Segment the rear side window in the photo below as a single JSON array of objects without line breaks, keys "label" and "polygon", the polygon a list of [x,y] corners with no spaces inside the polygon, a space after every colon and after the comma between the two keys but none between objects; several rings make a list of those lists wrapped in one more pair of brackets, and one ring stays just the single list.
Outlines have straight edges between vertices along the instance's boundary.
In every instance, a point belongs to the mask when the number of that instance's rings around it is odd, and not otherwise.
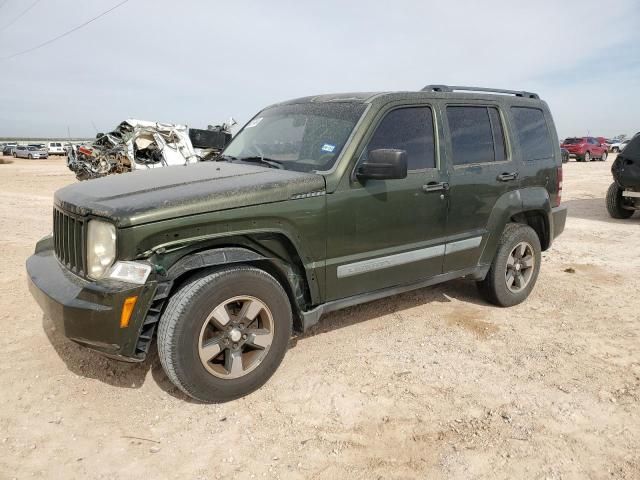
[{"label": "rear side window", "polygon": [[451,138],[453,153],[453,165],[463,165],[503,161],[507,159],[504,134],[501,118],[497,109],[493,107],[475,106],[448,106],[447,111],[447,116]]},{"label": "rear side window", "polygon": [[435,168],[435,154],[434,131],[432,111],[430,107],[409,107],[393,110],[387,114],[377,128],[367,148],[367,152],[377,149],[385,148],[406,150],[407,154],[408,170],[414,170],[430,168]]},{"label": "rear side window", "polygon": [[532,161],[550,158],[553,156],[552,142],[542,110],[536,108],[522,107],[511,107],[516,132],[520,145],[524,161]]}]

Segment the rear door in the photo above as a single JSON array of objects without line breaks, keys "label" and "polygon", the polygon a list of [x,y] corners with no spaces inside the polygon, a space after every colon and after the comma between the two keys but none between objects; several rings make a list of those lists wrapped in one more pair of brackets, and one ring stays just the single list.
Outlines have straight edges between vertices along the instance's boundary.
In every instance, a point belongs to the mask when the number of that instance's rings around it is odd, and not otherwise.
[{"label": "rear door", "polygon": [[558,193],[557,175],[561,162],[557,136],[553,120],[548,110],[538,106],[520,106],[514,105],[509,108],[514,135],[514,148],[518,151],[518,155],[521,160],[521,187],[546,187],[552,200]]},{"label": "rear door", "polygon": [[365,160],[369,151],[381,148],[393,148],[408,151],[408,174],[405,179],[391,180],[368,180],[363,183],[352,177],[344,179],[336,191],[327,196],[328,213],[326,279],[328,301],[400,285],[413,283],[442,273],[446,216],[447,172],[441,167],[438,157],[437,130],[433,105],[388,106],[372,126],[357,163]]},{"label": "rear door", "polygon": [[514,158],[505,126],[505,111],[496,103],[476,102],[463,104],[449,103],[444,108],[446,121],[444,121],[447,136],[450,188],[447,227],[447,245],[444,263],[444,272],[453,272],[477,266],[481,252],[480,245],[487,232],[487,226],[490,215],[500,197],[519,187],[520,168],[518,163]]}]

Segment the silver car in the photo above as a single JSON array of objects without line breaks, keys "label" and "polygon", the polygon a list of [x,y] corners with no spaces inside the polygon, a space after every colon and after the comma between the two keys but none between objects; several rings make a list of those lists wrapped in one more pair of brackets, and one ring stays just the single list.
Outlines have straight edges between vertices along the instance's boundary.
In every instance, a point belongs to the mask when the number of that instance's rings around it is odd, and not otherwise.
[{"label": "silver car", "polygon": [[46,148],[37,146],[31,146],[19,145],[15,147],[13,152],[13,156],[19,158],[37,159],[41,159],[48,158],[48,152]]}]

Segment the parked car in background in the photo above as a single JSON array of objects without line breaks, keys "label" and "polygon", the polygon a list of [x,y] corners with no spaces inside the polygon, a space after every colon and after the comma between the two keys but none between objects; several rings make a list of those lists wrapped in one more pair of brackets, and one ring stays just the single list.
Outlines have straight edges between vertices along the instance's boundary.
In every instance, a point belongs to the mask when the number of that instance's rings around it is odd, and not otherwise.
[{"label": "parked car in background", "polygon": [[629,140],[618,140],[620,141],[616,141],[610,145],[610,151],[616,153],[621,151],[629,142]]},{"label": "parked car in background", "polygon": [[563,148],[561,148],[561,153],[562,163],[566,163],[569,161],[570,155],[569,151],[567,149]]},{"label": "parked car in background", "polygon": [[6,156],[10,156],[13,155],[13,152],[17,145],[16,143],[5,143],[2,150],[2,155]]},{"label": "parked car in background", "polygon": [[49,142],[47,145],[48,154],[51,155],[66,155],[66,151],[64,147],[62,142]]},{"label": "parked car in background", "polygon": [[571,156],[575,157],[579,161],[589,162],[593,159],[598,159],[602,161],[606,160],[608,153],[608,148],[604,146],[594,137],[571,137],[566,139],[561,145],[561,147],[567,150]]},{"label": "parked car in background", "polygon": [[605,137],[596,137],[596,140],[604,147],[609,151],[610,149],[610,147],[613,142],[613,141]]},{"label": "parked car in background", "polygon": [[48,153],[46,148],[32,145],[18,145],[14,151],[13,156],[17,158],[40,159],[44,158],[48,158]]}]

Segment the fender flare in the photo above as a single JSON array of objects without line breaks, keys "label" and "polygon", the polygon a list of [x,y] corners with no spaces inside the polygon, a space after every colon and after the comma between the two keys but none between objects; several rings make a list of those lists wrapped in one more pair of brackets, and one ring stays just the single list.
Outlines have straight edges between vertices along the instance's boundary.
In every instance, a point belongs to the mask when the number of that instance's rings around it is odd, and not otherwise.
[{"label": "fender flare", "polygon": [[549,221],[552,209],[548,191],[543,187],[526,187],[505,193],[498,200],[494,206],[488,221],[487,226],[488,235],[483,247],[483,250],[479,261],[479,265],[488,265],[492,262],[505,225],[510,222],[513,217],[519,214],[524,214],[528,212],[540,212],[545,220],[545,224],[549,245],[553,238],[553,222]]},{"label": "fender flare", "polygon": [[294,329],[300,330],[302,326],[301,312],[305,309],[305,301],[304,294],[306,283],[306,279],[285,262],[276,258],[271,258],[248,248],[235,246],[221,246],[190,253],[180,259],[168,269],[165,275],[165,285],[166,297],[173,288],[176,281],[189,273],[222,266],[244,264],[252,265],[263,269],[276,278],[282,285],[290,300],[294,314]]},{"label": "fender flare", "polygon": [[173,281],[190,271],[215,266],[260,261],[267,260],[267,258],[247,248],[235,247],[220,247],[192,253],[183,257],[168,269],[167,277]]}]

